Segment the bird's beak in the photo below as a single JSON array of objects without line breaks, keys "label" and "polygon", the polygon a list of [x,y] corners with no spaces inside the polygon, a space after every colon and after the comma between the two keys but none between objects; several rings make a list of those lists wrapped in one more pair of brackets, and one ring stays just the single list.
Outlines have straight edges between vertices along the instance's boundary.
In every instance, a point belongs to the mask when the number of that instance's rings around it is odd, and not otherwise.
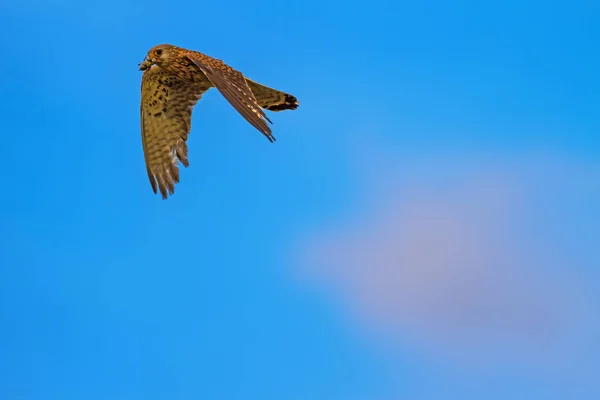
[{"label": "bird's beak", "polygon": [[143,61],[139,64],[139,70],[143,71],[150,68],[154,63],[153,61],[146,56]]}]

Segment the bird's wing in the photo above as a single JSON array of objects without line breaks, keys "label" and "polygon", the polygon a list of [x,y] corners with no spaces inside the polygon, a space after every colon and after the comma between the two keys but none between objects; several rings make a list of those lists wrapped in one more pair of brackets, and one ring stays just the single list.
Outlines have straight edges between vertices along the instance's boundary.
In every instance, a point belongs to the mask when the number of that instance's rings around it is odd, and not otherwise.
[{"label": "bird's wing", "polygon": [[140,107],[142,140],[145,161],[150,182],[155,193],[159,190],[164,200],[170,194],[174,194],[174,184],[179,182],[179,175],[178,160],[187,168],[189,164],[187,156],[188,152],[186,141],[191,128],[191,116],[193,107],[201,97],[211,86],[207,80],[206,85],[189,83],[169,74],[156,65],[145,71],[142,78]]},{"label": "bird's wing", "polygon": [[260,84],[246,77],[245,79],[253,93],[258,104],[263,108],[271,111],[294,110],[298,107],[299,103],[296,97],[292,95]]},{"label": "bird's wing", "polygon": [[258,104],[254,95],[242,73],[233,69],[221,61],[197,52],[189,51],[187,56],[193,63],[197,65],[211,82],[237,111],[252,125],[262,133],[272,142],[275,140],[271,130],[266,121],[271,122]]}]

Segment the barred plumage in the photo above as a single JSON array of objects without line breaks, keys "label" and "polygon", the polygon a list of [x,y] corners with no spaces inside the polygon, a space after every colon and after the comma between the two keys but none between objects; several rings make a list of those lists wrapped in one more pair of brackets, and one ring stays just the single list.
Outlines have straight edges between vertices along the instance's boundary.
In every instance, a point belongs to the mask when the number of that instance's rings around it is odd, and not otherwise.
[{"label": "barred plumage", "polygon": [[189,165],[186,141],[191,128],[191,116],[193,108],[202,95],[212,87],[216,88],[245,119],[268,138],[271,142],[275,141],[269,126],[270,121],[263,110],[279,111],[296,109],[299,103],[294,96],[265,86],[246,78],[243,74],[227,65],[222,61],[197,52],[170,45],[160,45],[152,48],[145,59],[140,65],[140,70],[144,71],[141,90],[141,119],[142,141],[147,172],[154,192],[160,191],[163,199],[174,193],[175,184],[179,182],[179,161],[185,166]]}]

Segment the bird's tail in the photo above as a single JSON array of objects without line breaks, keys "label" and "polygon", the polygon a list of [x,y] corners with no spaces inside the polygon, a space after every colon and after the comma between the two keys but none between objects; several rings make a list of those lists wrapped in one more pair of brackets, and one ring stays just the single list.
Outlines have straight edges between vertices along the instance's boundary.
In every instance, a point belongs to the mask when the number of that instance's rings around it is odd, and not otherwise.
[{"label": "bird's tail", "polygon": [[260,84],[249,79],[245,78],[256,99],[257,103],[263,108],[272,111],[294,110],[298,107],[299,103],[296,97],[290,94],[285,93]]}]

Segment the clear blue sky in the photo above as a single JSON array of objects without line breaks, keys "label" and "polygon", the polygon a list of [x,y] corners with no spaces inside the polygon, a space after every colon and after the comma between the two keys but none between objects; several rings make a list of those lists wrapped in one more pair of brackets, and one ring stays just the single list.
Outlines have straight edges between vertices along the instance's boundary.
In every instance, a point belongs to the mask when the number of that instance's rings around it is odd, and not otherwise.
[{"label": "clear blue sky", "polygon": [[[0,205],[0,399],[14,400],[255,399],[259,400],[536,399],[600,398],[600,320],[600,251],[597,247],[600,234],[600,52],[600,6],[595,2],[499,1],[368,1],[229,2],[108,0],[101,2],[3,0],[0,5],[2,95],[0,99],[2,193]],[[191,48],[222,59],[259,82],[295,94],[302,103],[296,112],[271,113],[276,144],[271,144],[237,114],[215,90],[207,93],[196,107],[189,143],[191,167],[182,171],[176,194],[165,202],[152,193],[145,171],[139,128],[140,62],[149,48],[161,42]]]}]

